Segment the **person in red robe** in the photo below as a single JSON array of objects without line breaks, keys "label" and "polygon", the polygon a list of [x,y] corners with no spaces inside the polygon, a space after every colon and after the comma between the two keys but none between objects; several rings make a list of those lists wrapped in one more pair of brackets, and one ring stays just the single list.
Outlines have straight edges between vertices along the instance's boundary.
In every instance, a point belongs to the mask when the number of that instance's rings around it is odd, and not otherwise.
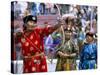
[{"label": "person in red robe", "polygon": [[37,21],[37,17],[35,16],[29,15],[23,18],[24,23],[23,32],[18,32],[16,35],[16,40],[20,45],[22,47],[20,47],[22,51],[23,59],[23,67],[24,65],[23,70],[24,68],[23,72],[26,73],[42,72],[47,72],[47,67],[46,58],[44,54],[44,46],[43,39],[44,37],[49,35],[50,34],[55,30],[59,28],[61,25],[62,24],[58,24],[62,22],[60,22],[56,25],[52,26],[40,27],[36,25]]}]

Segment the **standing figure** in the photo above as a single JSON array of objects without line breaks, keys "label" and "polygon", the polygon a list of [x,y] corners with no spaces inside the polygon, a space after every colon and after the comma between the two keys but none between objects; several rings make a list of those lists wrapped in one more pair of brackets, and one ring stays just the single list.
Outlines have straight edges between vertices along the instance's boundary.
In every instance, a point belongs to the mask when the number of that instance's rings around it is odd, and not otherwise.
[{"label": "standing figure", "polygon": [[44,54],[44,46],[43,39],[44,37],[49,35],[50,34],[55,30],[60,27],[61,24],[58,24],[51,27],[52,26],[40,27],[36,25],[37,21],[37,17],[35,16],[29,15],[23,18],[24,23],[23,28],[24,26],[23,31],[24,32],[18,32],[16,35],[16,40],[20,45],[21,51],[22,49],[23,61],[23,65],[24,73],[28,73],[39,72],[47,72],[47,67],[46,58]]},{"label": "standing figure", "polygon": [[78,46],[77,46],[72,38],[72,30],[67,30],[69,29],[65,30],[65,42],[61,49],[58,50],[57,53],[58,56],[57,57],[58,61],[57,62],[56,71],[61,71],[74,70],[76,69],[76,59],[78,51]]},{"label": "standing figure", "polygon": [[94,40],[94,36],[93,38],[94,34],[90,32],[89,32],[87,33],[86,34],[86,43],[84,43],[83,47],[80,54],[80,59],[79,68],[80,70],[85,69],[95,69],[97,65],[97,44]]}]

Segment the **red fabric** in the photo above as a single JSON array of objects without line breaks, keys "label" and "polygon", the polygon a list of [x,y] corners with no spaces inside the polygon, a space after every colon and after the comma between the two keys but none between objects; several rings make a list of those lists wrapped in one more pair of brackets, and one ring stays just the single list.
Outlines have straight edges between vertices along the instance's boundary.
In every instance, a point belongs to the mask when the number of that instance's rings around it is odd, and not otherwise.
[{"label": "red fabric", "polygon": [[[44,53],[43,38],[45,36],[46,36],[52,32],[52,28],[48,27],[44,28],[38,28],[38,27],[32,30],[34,31],[30,33],[27,37],[26,39],[26,34],[25,36],[26,32],[22,35],[24,36],[19,39],[19,43],[21,43],[22,52],[23,56],[29,56],[37,54],[40,54],[42,51]],[[30,58],[31,59],[25,58],[23,59],[24,63],[23,62],[24,66],[24,73],[40,72],[47,72],[47,67],[46,60],[45,56],[40,57],[42,56],[36,56],[38,57]],[[38,61],[38,63],[34,63],[37,61]],[[39,49],[36,48],[37,46],[38,48]]]}]

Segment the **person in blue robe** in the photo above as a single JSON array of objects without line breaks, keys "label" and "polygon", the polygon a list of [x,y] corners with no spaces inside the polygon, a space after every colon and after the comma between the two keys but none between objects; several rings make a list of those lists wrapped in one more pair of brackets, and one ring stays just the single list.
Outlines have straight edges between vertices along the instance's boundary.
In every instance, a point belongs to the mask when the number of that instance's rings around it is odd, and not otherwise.
[{"label": "person in blue robe", "polygon": [[85,42],[80,53],[80,59],[79,68],[80,70],[91,69],[96,69],[97,67],[97,44],[94,40],[94,34],[90,32],[86,33],[86,44]]}]

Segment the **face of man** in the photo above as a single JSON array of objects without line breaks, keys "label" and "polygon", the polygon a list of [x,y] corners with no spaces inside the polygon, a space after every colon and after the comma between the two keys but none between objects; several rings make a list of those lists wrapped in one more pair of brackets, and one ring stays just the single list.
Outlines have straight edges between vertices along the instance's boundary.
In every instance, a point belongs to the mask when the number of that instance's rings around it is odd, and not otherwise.
[{"label": "face of man", "polygon": [[26,26],[27,28],[27,30],[33,30],[33,29],[35,26],[35,22],[33,21],[28,21]]},{"label": "face of man", "polygon": [[89,44],[90,43],[93,41],[93,37],[92,37],[88,35],[86,36],[86,40]]}]

